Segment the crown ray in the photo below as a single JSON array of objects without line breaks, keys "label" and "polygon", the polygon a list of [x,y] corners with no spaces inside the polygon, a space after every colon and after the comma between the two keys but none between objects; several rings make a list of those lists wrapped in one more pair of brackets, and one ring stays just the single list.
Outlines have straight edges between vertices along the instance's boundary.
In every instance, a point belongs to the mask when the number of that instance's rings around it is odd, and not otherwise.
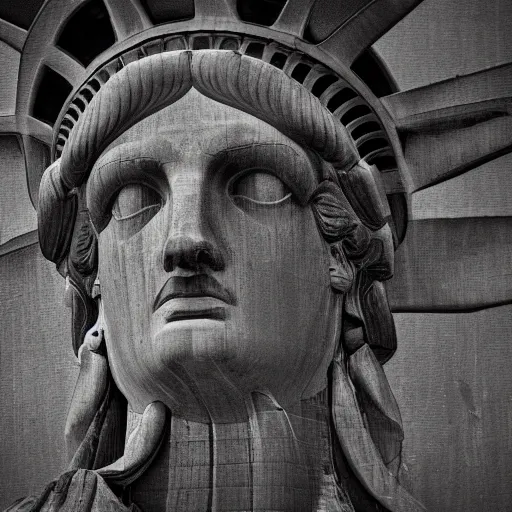
[{"label": "crown ray", "polygon": [[346,20],[342,20],[341,24],[334,33],[318,46],[326,52],[350,67],[359,55],[373,44],[376,40],[387,32],[424,0],[367,0],[362,8],[355,14]]},{"label": "crown ray", "polygon": [[30,107],[32,91],[33,85],[47,54],[54,45],[55,38],[64,20],[70,17],[76,8],[86,2],[79,0],[73,3],[52,0],[48,0],[45,5],[45,8],[40,10],[28,34],[23,50],[19,73],[17,99],[16,112],[22,115],[28,114]]},{"label": "crown ray", "polygon": [[195,18],[201,17],[203,18],[211,16],[220,19],[237,19],[236,0],[195,0]]},{"label": "crown ray", "polygon": [[0,39],[18,51],[21,52],[23,48],[27,34],[27,31],[0,18]]},{"label": "crown ray", "polygon": [[15,237],[4,243],[0,245],[0,257],[8,254],[12,252],[17,251],[30,245],[38,244],[38,234],[37,230],[34,230]]},{"label": "crown ray", "polygon": [[410,219],[481,217],[495,217],[512,216],[512,180],[510,180],[510,170],[512,166],[512,152],[469,172],[420,191],[413,193],[410,199]]},{"label": "crown ray", "polygon": [[29,135],[48,145],[52,143],[52,130],[50,126],[30,116],[9,115],[7,116],[0,116],[0,134],[11,133],[25,135]]},{"label": "crown ray", "polygon": [[123,40],[130,36],[142,31],[153,26],[146,12],[138,0],[104,0],[105,5],[109,14],[114,30],[117,36],[118,40]]},{"label": "crown ray", "polygon": [[[5,115],[0,117],[0,134],[11,133],[17,133],[17,117],[14,115]],[[50,135],[51,137],[51,130]]]},{"label": "crown ray", "polygon": [[396,93],[381,100],[395,121],[397,129],[405,143],[405,157],[408,164],[415,190],[427,187],[472,169],[486,162],[512,151],[512,62],[500,66],[408,91]]},{"label": "crown ray", "polygon": [[50,47],[44,63],[64,77],[71,84],[80,82],[85,78],[84,74],[85,68],[74,59],[67,54],[56,47]]},{"label": "crown ray", "polygon": [[440,219],[417,220],[409,222],[407,235],[399,251],[395,255],[395,277],[387,283],[388,298],[393,311],[425,312],[442,311],[458,311],[462,312],[491,307],[512,302],[512,274],[509,269],[512,258],[512,217],[483,217],[479,218]]},{"label": "crown ray", "polygon": [[297,0],[294,2],[288,1],[284,7],[278,18],[272,27],[273,29],[291,34],[302,38],[307,21],[307,17],[297,15],[298,11],[308,13],[316,0]]},{"label": "crown ray", "polygon": [[33,206],[37,211],[39,186],[44,172],[50,163],[50,150],[48,145],[28,135],[21,135],[21,141],[26,168],[31,167],[31,173],[26,173],[28,193]]}]

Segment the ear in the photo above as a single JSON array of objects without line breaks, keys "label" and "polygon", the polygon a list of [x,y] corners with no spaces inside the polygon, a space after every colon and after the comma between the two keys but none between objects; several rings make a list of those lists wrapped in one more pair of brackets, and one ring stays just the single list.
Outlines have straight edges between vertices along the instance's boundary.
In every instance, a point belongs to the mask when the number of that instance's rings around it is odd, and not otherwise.
[{"label": "ear", "polygon": [[331,287],[338,292],[347,293],[350,289],[354,280],[355,272],[354,265],[346,257],[341,243],[339,242],[330,245],[330,264],[329,268]]}]

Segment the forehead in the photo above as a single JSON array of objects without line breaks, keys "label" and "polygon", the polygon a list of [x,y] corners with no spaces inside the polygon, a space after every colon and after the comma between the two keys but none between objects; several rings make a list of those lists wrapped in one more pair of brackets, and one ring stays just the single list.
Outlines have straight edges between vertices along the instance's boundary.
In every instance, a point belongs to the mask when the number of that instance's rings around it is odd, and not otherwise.
[{"label": "forehead", "polygon": [[141,143],[145,140],[157,138],[166,140],[173,146],[174,150],[181,148],[193,148],[200,153],[207,155],[214,155],[223,150],[253,144],[277,143],[289,146],[300,153],[304,153],[301,147],[272,126],[249,114],[206,97],[193,88],[180,100],[145,118],[137,123],[112,142],[103,153],[107,153],[116,146],[128,143]]}]

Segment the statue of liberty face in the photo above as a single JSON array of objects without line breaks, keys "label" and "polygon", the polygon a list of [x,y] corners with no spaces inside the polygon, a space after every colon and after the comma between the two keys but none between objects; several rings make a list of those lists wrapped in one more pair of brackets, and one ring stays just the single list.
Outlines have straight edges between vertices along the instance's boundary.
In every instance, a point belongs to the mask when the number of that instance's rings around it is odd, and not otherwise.
[{"label": "statue of liberty face", "polygon": [[[87,203],[92,214],[112,216],[99,235],[99,268],[109,359],[114,378],[134,410],[141,411],[150,401],[161,400],[176,414],[194,415],[199,403],[208,407],[209,396],[225,393],[225,402],[258,390],[270,394],[282,407],[323,390],[337,341],[342,296],[334,292],[330,284],[330,249],[319,233],[308,199],[320,181],[318,166],[308,152],[274,128],[252,116],[207,98],[193,89],[175,103],[140,121],[112,142],[96,162],[87,185]],[[226,415],[233,408],[226,404]]]}]

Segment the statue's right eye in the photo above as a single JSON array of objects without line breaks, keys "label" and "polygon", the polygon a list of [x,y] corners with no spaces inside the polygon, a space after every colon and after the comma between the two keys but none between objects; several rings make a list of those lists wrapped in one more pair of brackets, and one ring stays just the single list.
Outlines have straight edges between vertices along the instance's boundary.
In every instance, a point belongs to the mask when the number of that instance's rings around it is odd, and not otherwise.
[{"label": "statue's right eye", "polygon": [[112,215],[116,221],[122,221],[138,217],[140,214],[145,213],[144,217],[147,221],[159,211],[162,205],[162,199],[159,193],[155,190],[143,184],[130,184],[123,187],[118,194],[114,202],[112,209]]}]

